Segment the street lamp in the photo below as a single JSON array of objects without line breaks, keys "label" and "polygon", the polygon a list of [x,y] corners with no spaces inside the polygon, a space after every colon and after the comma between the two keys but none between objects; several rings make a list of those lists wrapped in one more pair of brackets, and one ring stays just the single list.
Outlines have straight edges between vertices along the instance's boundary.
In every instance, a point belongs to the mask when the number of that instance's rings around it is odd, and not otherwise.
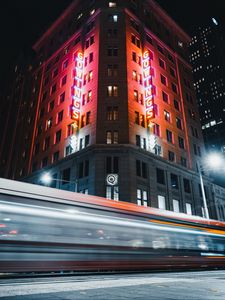
[{"label": "street lamp", "polygon": [[[205,158],[205,164],[207,168],[206,171],[218,169],[222,164],[223,162],[222,156],[219,154],[215,152],[211,153]],[[209,213],[207,203],[204,186],[202,172],[201,167],[199,161],[197,161],[197,166],[199,174],[200,180],[200,184],[202,193],[203,203],[205,215],[206,218],[209,219]]]},{"label": "street lamp", "polygon": [[60,179],[52,178],[52,176],[48,173],[46,173],[42,175],[40,180],[45,184],[49,185],[53,180],[56,181],[60,182],[71,183],[75,184],[75,192],[77,192],[77,187],[78,183],[77,180],[73,181],[71,181]]}]

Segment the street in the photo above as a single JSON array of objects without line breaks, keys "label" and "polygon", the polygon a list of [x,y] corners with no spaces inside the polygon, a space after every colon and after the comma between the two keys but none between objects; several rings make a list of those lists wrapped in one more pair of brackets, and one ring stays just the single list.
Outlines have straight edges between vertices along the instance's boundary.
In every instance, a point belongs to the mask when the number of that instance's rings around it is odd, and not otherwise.
[{"label": "street", "polygon": [[195,271],[197,272],[156,273],[134,274],[104,275],[73,276],[61,277],[26,278],[16,279],[0,279],[0,299],[15,300],[40,300],[44,299],[49,300],[72,300],[76,299],[83,300],[92,299],[101,300],[138,299],[142,300],[146,299],[187,300],[204,300],[225,299],[225,271],[207,271],[203,272]]}]

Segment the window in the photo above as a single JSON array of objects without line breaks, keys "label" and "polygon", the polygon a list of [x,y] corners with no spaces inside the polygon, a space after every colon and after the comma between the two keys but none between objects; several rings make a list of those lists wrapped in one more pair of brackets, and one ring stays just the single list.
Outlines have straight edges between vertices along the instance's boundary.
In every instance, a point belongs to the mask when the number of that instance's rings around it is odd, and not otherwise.
[{"label": "window", "polygon": [[159,125],[155,123],[154,126],[153,131],[154,129],[154,134],[159,137],[160,137],[160,125]]},{"label": "window", "polygon": [[184,139],[182,137],[178,136],[178,143],[180,148],[183,149],[185,148],[184,141]]},{"label": "window", "polygon": [[166,133],[167,141],[171,143],[173,143],[173,133],[169,130],[167,128]]},{"label": "window", "polygon": [[87,25],[86,32],[86,33],[90,32],[94,27],[95,26],[95,22],[93,21],[92,21]]},{"label": "window", "polygon": [[118,30],[116,29],[108,29],[107,34],[108,38],[117,38],[118,32]]},{"label": "window", "polygon": [[164,111],[164,117],[166,121],[171,122],[171,117],[169,112],[165,110]]},{"label": "window", "polygon": [[68,184],[70,180],[70,177],[71,169],[69,168],[65,169],[64,169],[61,174],[61,177],[62,185],[67,184]]},{"label": "window", "polygon": [[46,167],[48,163],[48,157],[44,157],[42,160],[42,167]]},{"label": "window", "polygon": [[56,84],[54,84],[51,88],[51,94],[53,94],[56,90]]},{"label": "window", "polygon": [[166,210],[166,201],[165,196],[159,195],[158,196],[158,208],[164,210]]},{"label": "window", "polygon": [[118,48],[108,48],[107,51],[107,55],[110,56],[115,56],[113,57],[118,56]]},{"label": "window", "polygon": [[135,111],[135,124],[138,124],[139,125],[140,120],[139,113],[140,112]]},{"label": "window", "polygon": [[168,94],[166,94],[163,90],[162,93],[162,97],[164,102],[168,103],[169,102],[169,98]]},{"label": "window", "polygon": [[187,159],[183,157],[181,157],[181,165],[185,167],[187,167]]},{"label": "window", "polygon": [[53,71],[52,76],[54,79],[58,74],[58,68],[57,68]]},{"label": "window", "polygon": [[184,190],[186,193],[191,193],[190,181],[189,180],[184,178],[183,180]]},{"label": "window", "polygon": [[145,128],[145,117],[142,113],[140,116],[140,125]]},{"label": "window", "polygon": [[65,156],[67,156],[73,153],[73,147],[72,149],[71,145],[68,145],[65,149]]},{"label": "window", "polygon": [[94,36],[91,36],[90,39],[90,44],[91,46],[94,42]]},{"label": "window", "polygon": [[192,207],[190,203],[186,203],[186,212],[188,215],[192,215]]},{"label": "window", "polygon": [[93,71],[89,71],[88,78],[88,82],[92,81],[93,79]]},{"label": "window", "polygon": [[161,83],[165,85],[167,85],[167,80],[165,76],[161,74],[160,75]]},{"label": "window", "polygon": [[138,81],[137,80],[137,72],[138,71],[134,70],[132,72],[132,80]]},{"label": "window", "polygon": [[71,135],[76,133],[76,124],[74,123],[72,123],[68,125],[67,128],[67,137]]},{"label": "window", "polygon": [[106,134],[106,143],[109,144],[118,144],[118,131],[107,131]]},{"label": "window", "polygon": [[139,48],[140,48],[140,39],[136,37],[136,36],[132,34],[131,37],[131,42]]},{"label": "window", "polygon": [[174,59],[171,54],[168,54],[168,59],[172,62],[174,63]]},{"label": "window", "polygon": [[62,78],[61,85],[61,86],[65,85],[67,80],[67,75],[66,75]]},{"label": "window", "polygon": [[140,135],[136,135],[136,145],[140,147],[141,143],[141,139]]},{"label": "window", "polygon": [[119,157],[106,157],[106,174],[112,174],[110,173],[117,174],[119,173]]},{"label": "window", "polygon": [[148,202],[147,191],[142,189],[137,189],[137,203],[138,205],[147,207]]},{"label": "window", "polygon": [[159,66],[164,69],[167,68],[165,66],[165,62],[163,60],[159,58]]},{"label": "window", "polygon": [[176,124],[177,128],[182,130],[182,122],[180,118],[176,117]]},{"label": "window", "polygon": [[83,146],[87,147],[89,145],[90,141],[90,137],[91,136],[87,135],[85,137],[85,145]]},{"label": "window", "polygon": [[55,137],[55,144],[59,143],[61,139],[61,130],[60,130],[56,132]]},{"label": "window", "polygon": [[172,84],[172,88],[173,92],[177,94],[177,85],[173,83]]},{"label": "window", "polygon": [[118,15],[109,15],[108,18],[109,23],[110,22],[117,23],[118,21]]},{"label": "window", "polygon": [[180,110],[179,103],[175,98],[174,101],[174,105],[175,109],[179,111]]},{"label": "window", "polygon": [[65,92],[61,93],[63,94],[60,94],[59,98],[59,102],[62,103],[65,101]]},{"label": "window", "polygon": [[50,144],[50,137],[46,137],[48,138],[45,138],[44,142],[44,146],[43,149],[45,151],[49,148]]},{"label": "window", "polygon": [[89,103],[92,99],[92,92],[93,91],[89,90],[87,96],[87,103]]},{"label": "window", "polygon": [[119,187],[117,186],[106,186],[106,198],[109,199],[115,200],[118,201],[119,199]]},{"label": "window", "polygon": [[168,153],[168,157],[169,161],[174,162],[175,160],[175,153],[169,150]]},{"label": "window", "polygon": [[87,160],[84,161],[79,163],[79,171],[78,175],[80,179],[81,178],[89,176],[89,161]]},{"label": "window", "polygon": [[84,149],[85,145],[85,141],[84,138],[80,138],[79,143],[79,150],[80,150]]},{"label": "window", "polygon": [[180,211],[179,205],[179,201],[175,199],[173,199],[173,211],[179,213]]},{"label": "window", "polygon": [[139,148],[140,146],[141,148],[146,150],[146,138],[142,138],[140,135],[136,135],[136,144]]},{"label": "window", "polygon": [[160,53],[164,54],[164,52],[163,48],[159,45],[157,45],[157,47]]},{"label": "window", "polygon": [[118,107],[114,106],[116,107],[110,107],[112,106],[108,107],[107,108],[107,120],[109,121],[113,121],[118,120]]},{"label": "window", "polygon": [[85,115],[82,115],[81,118],[81,127],[82,129],[85,125]]},{"label": "window", "polygon": [[65,70],[68,66],[68,58],[67,60],[63,62],[62,69]]},{"label": "window", "polygon": [[164,186],[165,182],[165,177],[164,170],[157,168],[156,169],[156,175],[157,183],[163,184]]},{"label": "window", "polygon": [[178,189],[179,189],[178,180],[178,176],[174,174],[171,174],[170,178],[171,176],[171,188]]},{"label": "window", "polygon": [[53,158],[52,159],[53,163],[57,162],[59,159],[59,151],[58,151],[53,154]]},{"label": "window", "polygon": [[107,89],[107,96],[112,97],[117,97],[118,95],[118,86],[114,85],[116,86],[108,86]]},{"label": "window", "polygon": [[86,113],[86,125],[90,124],[90,120],[91,112],[90,111]]},{"label": "window", "polygon": [[132,52],[132,61],[137,62],[137,56],[136,52]]},{"label": "window", "polygon": [[89,55],[89,63],[91,63],[92,62],[94,57],[93,53],[92,51]]},{"label": "window", "polygon": [[147,178],[147,164],[144,162],[139,161],[141,160],[136,160],[136,175],[140,177]]},{"label": "window", "polygon": [[170,67],[170,73],[175,79],[176,75],[175,70],[174,69]]},{"label": "window", "polygon": [[59,112],[57,116],[57,124],[61,122],[63,119],[63,110]]},{"label": "window", "polygon": [[107,73],[109,77],[116,77],[118,74],[118,65],[116,64],[112,65],[108,65],[107,69]]}]

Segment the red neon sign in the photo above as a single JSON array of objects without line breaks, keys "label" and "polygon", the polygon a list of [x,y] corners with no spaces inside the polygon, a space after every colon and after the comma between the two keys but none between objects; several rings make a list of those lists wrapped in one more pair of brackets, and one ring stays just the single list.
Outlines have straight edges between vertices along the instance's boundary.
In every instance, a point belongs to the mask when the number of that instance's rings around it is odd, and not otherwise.
[{"label": "red neon sign", "polygon": [[150,62],[150,57],[149,52],[150,51],[146,50],[143,55],[143,68],[144,88],[145,88],[144,95],[145,104],[146,112],[146,116],[147,122],[148,124],[150,120],[155,117],[154,106],[154,102],[153,89],[151,72],[150,67],[151,69]]},{"label": "red neon sign", "polygon": [[71,113],[71,117],[76,123],[78,127],[80,116],[80,111],[82,92],[81,87],[82,89],[83,71],[83,54],[80,52],[78,52],[75,62],[74,82],[74,84],[72,88],[72,98]]}]

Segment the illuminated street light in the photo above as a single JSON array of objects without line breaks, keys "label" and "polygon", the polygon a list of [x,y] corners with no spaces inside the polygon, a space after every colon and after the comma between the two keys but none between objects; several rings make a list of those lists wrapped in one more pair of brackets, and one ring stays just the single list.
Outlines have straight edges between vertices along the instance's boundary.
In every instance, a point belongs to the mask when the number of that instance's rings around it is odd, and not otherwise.
[{"label": "illuminated street light", "polygon": [[214,152],[210,154],[209,154],[206,159],[205,162],[206,160],[206,165],[210,170],[214,170],[221,167],[222,166],[223,166],[224,161],[221,155],[221,154]]},{"label": "illuminated street light", "polygon": [[46,184],[50,184],[53,179],[52,178],[49,173],[45,173],[41,178],[41,181]]}]

